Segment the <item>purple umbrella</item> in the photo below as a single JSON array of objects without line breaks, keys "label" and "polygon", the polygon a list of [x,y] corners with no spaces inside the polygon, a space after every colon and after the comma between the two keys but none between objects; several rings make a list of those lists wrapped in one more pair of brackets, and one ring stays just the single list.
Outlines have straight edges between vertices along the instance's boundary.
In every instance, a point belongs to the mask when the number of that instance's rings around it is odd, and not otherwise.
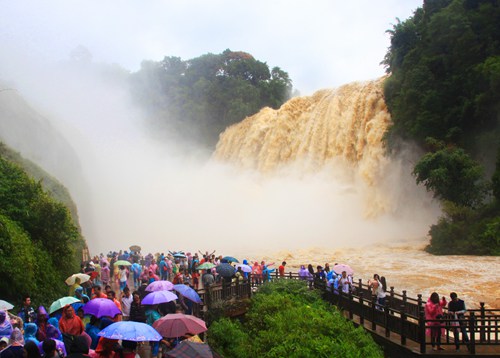
[{"label": "purple umbrella", "polygon": [[98,333],[97,335],[110,339],[126,340],[139,342],[150,341],[158,341],[162,339],[162,336],[152,327],[144,323],[131,321],[122,321],[113,323]]},{"label": "purple umbrella", "polygon": [[252,268],[248,265],[244,264],[238,264],[237,263],[236,268],[240,268],[241,266],[241,270],[245,273],[249,273],[252,272]]},{"label": "purple umbrella", "polygon": [[89,314],[99,318],[106,316],[109,317],[113,317],[118,314],[122,313],[114,303],[112,300],[105,298],[94,298],[88,302],[83,306],[83,310],[85,314]]},{"label": "purple umbrella", "polygon": [[150,293],[143,298],[141,302],[146,305],[151,305],[169,302],[177,299],[179,297],[178,296],[170,291],[155,291]]},{"label": "purple umbrella", "polygon": [[155,281],[151,283],[147,286],[145,290],[150,292],[154,291],[158,291],[167,290],[169,291],[173,289],[174,286],[172,282],[164,280],[158,280],[160,281]]},{"label": "purple umbrella", "polygon": [[200,297],[196,291],[192,288],[186,285],[182,284],[178,284],[173,286],[175,290],[181,294],[186,298],[196,303],[202,303],[202,301]]}]

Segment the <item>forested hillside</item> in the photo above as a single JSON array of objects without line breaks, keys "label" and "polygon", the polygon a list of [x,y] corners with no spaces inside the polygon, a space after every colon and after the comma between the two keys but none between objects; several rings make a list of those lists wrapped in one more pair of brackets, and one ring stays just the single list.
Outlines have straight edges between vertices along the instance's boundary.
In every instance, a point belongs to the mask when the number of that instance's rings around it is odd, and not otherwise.
[{"label": "forested hillside", "polygon": [[[75,208],[65,188],[36,165],[27,161],[0,143],[0,269],[2,298],[18,303],[23,294],[29,293],[35,301],[48,303],[54,299],[66,294],[67,287],[64,282],[66,277],[78,271],[85,243],[79,231]],[[66,204],[73,209],[73,218]]]},{"label": "forested hillside", "polygon": [[427,251],[439,254],[500,254],[500,32],[500,2],[496,0],[483,1],[475,0],[428,0],[406,21],[396,23],[391,31],[391,45],[384,61],[390,75],[385,84],[385,97],[394,123],[387,136],[390,147],[397,149],[398,139],[412,140],[427,151],[413,169],[417,182],[422,184],[443,202],[444,216],[430,229],[431,241]]},{"label": "forested hillside", "polygon": [[242,120],[247,116],[257,113],[263,107],[277,108],[289,98],[292,88],[291,81],[287,73],[278,67],[269,68],[267,64],[257,60],[250,54],[243,52],[235,52],[228,49],[220,54],[206,54],[190,60],[183,60],[178,57],[166,57],[160,62],[144,61],[139,71],[131,75],[132,89],[134,96],[147,111],[151,122],[156,129],[166,128],[179,134],[183,140],[189,140],[213,149],[221,132],[227,127]]}]

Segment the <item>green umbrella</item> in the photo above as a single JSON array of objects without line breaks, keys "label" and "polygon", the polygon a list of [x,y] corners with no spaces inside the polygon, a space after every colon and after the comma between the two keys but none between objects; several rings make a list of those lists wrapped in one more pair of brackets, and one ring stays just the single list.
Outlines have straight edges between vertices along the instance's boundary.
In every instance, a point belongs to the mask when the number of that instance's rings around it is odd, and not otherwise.
[{"label": "green umbrella", "polygon": [[56,311],[63,308],[65,306],[73,303],[80,302],[80,300],[74,297],[68,296],[60,298],[52,303],[49,309],[49,314],[51,314]]},{"label": "green umbrella", "polygon": [[197,270],[203,270],[210,269],[216,266],[216,265],[213,264],[209,262],[206,262],[196,267]]},{"label": "green umbrella", "polygon": [[124,260],[119,260],[114,263],[114,266],[129,266],[132,264],[128,261]]}]

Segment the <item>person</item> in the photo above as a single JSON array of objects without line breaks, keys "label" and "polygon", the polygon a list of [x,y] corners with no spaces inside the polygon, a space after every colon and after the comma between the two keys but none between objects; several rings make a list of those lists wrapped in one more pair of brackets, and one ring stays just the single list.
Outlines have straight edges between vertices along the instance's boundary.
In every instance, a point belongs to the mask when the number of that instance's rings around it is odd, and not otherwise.
[{"label": "person", "polygon": [[100,322],[99,318],[96,317],[92,315],[90,319],[90,322],[86,325],[85,330],[86,333],[90,336],[91,340],[90,349],[95,349],[97,346],[99,339],[98,333],[100,332],[100,327],[99,329]]},{"label": "person", "polygon": [[24,340],[25,342],[32,341],[37,345],[39,344],[39,340],[36,337],[38,329],[37,325],[34,323],[28,323],[25,325],[24,334]]},{"label": "person", "polygon": [[140,278],[142,271],[142,266],[136,261],[135,260],[131,267],[132,273],[133,271],[134,289],[138,288],[141,282],[140,283]]},{"label": "person", "polygon": [[133,300],[131,304],[129,318],[130,321],[140,322],[145,323],[146,321],[145,309],[142,305],[141,303],[141,299],[140,295],[138,291],[133,292]]},{"label": "person", "polygon": [[94,293],[92,298],[107,298],[107,295],[102,292],[102,287],[98,285],[95,285],[94,288]]},{"label": "person", "polygon": [[69,348],[69,355],[66,357],[73,358],[82,358],[89,357],[89,348],[88,343],[85,337],[83,336],[77,336],[71,344]]},{"label": "person", "polygon": [[460,350],[459,337],[459,330],[462,334],[462,341],[468,346],[469,342],[469,338],[466,330],[465,319],[466,306],[464,301],[458,298],[457,293],[451,291],[450,296],[451,301],[448,304],[448,312],[451,316],[451,318],[455,320],[451,322],[453,328],[454,340],[457,352]]},{"label": "person", "polygon": [[43,342],[46,338],[46,330],[48,323],[47,321],[49,316],[44,306],[39,306],[38,310],[37,311],[37,320],[36,320],[38,328],[36,338],[37,338],[39,342]]},{"label": "person", "polygon": [[31,323],[35,322],[36,318],[36,313],[34,309],[31,305],[31,300],[30,295],[25,295],[23,298],[23,305],[21,309],[18,314],[18,316],[22,319],[24,323]]},{"label": "person", "polygon": [[123,291],[123,293],[121,297],[121,304],[123,316],[122,318],[124,321],[128,321],[129,319],[130,314],[130,310],[133,299],[132,295],[131,295],[129,287],[125,287]]},{"label": "person", "polygon": [[6,348],[8,346],[9,342],[9,338],[4,336],[5,337],[0,338],[0,352]]},{"label": "person", "polygon": [[98,346],[96,348],[94,354],[89,355],[93,358],[113,358],[115,355],[115,350],[118,344],[118,340],[105,338],[106,337],[101,337],[99,340]]},{"label": "person", "polygon": [[[116,299],[116,295],[115,291],[111,290],[107,292],[107,298],[112,301],[119,310],[122,311],[122,309],[120,301]],[[116,315],[115,314],[114,320],[113,318],[114,322],[117,322],[122,320],[122,314],[120,313]]]},{"label": "person", "polygon": [[75,293],[76,289],[81,288],[83,289],[81,285],[80,286],[81,281],[79,277],[76,277],[73,284],[69,287],[69,291],[68,296],[75,296]]},{"label": "person", "polygon": [[431,344],[433,350],[445,350],[441,346],[441,336],[444,332],[443,324],[439,320],[443,318],[443,308],[447,303],[445,297],[443,296],[442,300],[439,299],[439,295],[434,291],[429,298],[426,304],[424,309],[425,313],[425,319],[431,321],[428,324],[427,334],[431,336]]},{"label": "person", "polygon": [[0,358],[23,358],[25,354],[24,345],[24,338],[22,333],[18,328],[14,328],[10,336],[9,343],[10,345],[2,351],[0,353]]},{"label": "person", "polygon": [[376,309],[381,310],[382,310],[385,305],[386,293],[386,284],[385,277],[381,277],[377,274],[374,274],[373,279],[368,281],[368,285],[372,291],[372,295],[377,297],[376,298],[377,302]]},{"label": "person", "polygon": [[123,290],[127,285],[127,270],[124,268],[126,267],[122,265],[120,266],[119,267],[119,274],[120,290],[123,291]]},{"label": "person", "polygon": [[342,271],[342,275],[339,281],[339,285],[341,286],[341,289],[344,294],[348,294],[352,286],[352,277],[347,275],[346,271]]},{"label": "person", "polygon": [[43,341],[42,346],[43,353],[43,357],[48,358],[60,358],[61,356],[57,349],[56,342],[52,339],[47,338],[47,339]]},{"label": "person", "polygon": [[3,310],[0,310],[0,337],[10,337],[11,334],[13,329],[12,325],[10,321],[7,316],[7,312]]},{"label": "person", "polygon": [[109,284],[110,278],[110,269],[108,266],[107,262],[102,262],[101,274],[101,278],[102,284],[103,285],[105,286]]},{"label": "person", "polygon": [[41,358],[41,355],[37,345],[34,341],[30,340],[25,343],[24,348],[26,352],[27,353],[26,358]]},{"label": "person", "polygon": [[75,295],[74,297],[80,300],[80,302],[84,304],[88,302],[90,300],[89,297],[89,296],[84,293],[83,287],[78,287],[75,291]]},{"label": "person", "polygon": [[136,358],[137,342],[126,340],[122,340],[122,344],[121,345],[116,351],[119,358]]},{"label": "person", "polygon": [[281,265],[278,267],[279,275],[282,279],[285,275],[285,269],[286,263],[284,260]]},{"label": "person", "polygon": [[[38,346],[41,354],[43,354],[44,350],[43,349],[43,343],[47,340],[52,340],[55,342],[56,348],[58,352],[62,357],[66,356],[66,349],[63,341],[62,341],[58,338],[62,338],[61,333],[58,328],[49,323],[47,326],[46,331],[46,338],[45,340],[40,342]],[[50,322],[50,318],[48,322]]]},{"label": "person", "polygon": [[66,305],[63,309],[63,314],[59,322],[59,326],[60,330],[63,334],[74,335],[80,335],[84,330],[84,325],[81,319],[75,313],[74,308],[70,305]]},{"label": "person", "polygon": [[301,266],[298,272],[299,279],[303,280],[307,280],[309,275],[309,271],[305,268],[305,265],[301,265]]},{"label": "person", "polygon": [[207,269],[205,274],[203,275],[202,280],[203,285],[205,289],[214,284],[215,282],[215,278],[211,272],[211,270],[209,269]]}]

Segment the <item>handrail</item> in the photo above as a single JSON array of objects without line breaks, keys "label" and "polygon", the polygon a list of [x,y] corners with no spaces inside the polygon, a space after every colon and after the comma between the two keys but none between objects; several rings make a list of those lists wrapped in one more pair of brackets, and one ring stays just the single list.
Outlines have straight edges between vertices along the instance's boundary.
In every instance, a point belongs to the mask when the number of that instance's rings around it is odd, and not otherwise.
[{"label": "handrail", "polygon": [[[395,292],[393,286],[387,294],[385,307],[380,307],[368,286],[360,280],[354,284],[354,290],[346,294],[330,288],[323,282],[313,280],[311,282],[313,287],[322,291],[323,298],[328,302],[346,312],[351,320],[357,315],[362,326],[367,321],[371,321],[371,328],[374,332],[377,326],[385,328],[385,335],[388,339],[393,332],[400,336],[400,344],[406,347],[408,339],[419,344],[421,353],[425,353],[431,343],[427,338],[426,332],[431,328],[432,324],[437,322],[445,330],[442,345],[454,345],[453,333],[456,329],[455,320],[446,316],[439,320],[426,320],[424,313],[424,303],[420,294],[416,299],[408,296],[404,290],[400,294]],[[500,308],[486,309],[482,301],[479,309],[470,309],[460,323],[459,329],[463,328],[470,338],[469,351],[472,355],[476,353],[476,346],[500,346]],[[229,298],[240,299],[251,297],[252,292],[267,281],[250,278],[245,280],[211,286],[208,290],[200,290],[199,292],[205,306],[209,309],[212,304]],[[272,275],[271,280],[280,279],[302,279],[295,273],[289,272],[284,276]],[[203,307],[199,305],[194,308],[198,315],[203,315]]]}]

